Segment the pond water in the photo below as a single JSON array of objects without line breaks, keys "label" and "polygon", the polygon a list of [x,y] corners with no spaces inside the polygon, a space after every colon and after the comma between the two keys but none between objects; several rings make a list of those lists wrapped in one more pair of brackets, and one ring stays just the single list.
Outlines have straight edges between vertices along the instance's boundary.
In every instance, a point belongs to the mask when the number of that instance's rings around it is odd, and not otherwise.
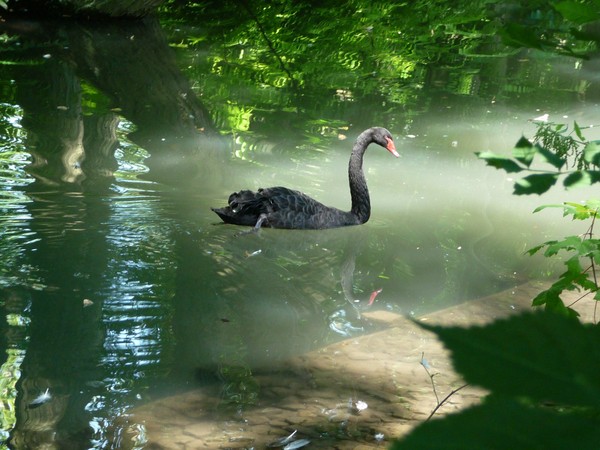
[{"label": "pond water", "polygon": [[[523,256],[524,250],[551,238],[584,232],[580,224],[564,221],[559,211],[530,212],[539,204],[585,199],[589,193],[566,194],[558,189],[541,198],[514,197],[513,180],[476,159],[474,152],[488,150],[506,154],[522,134],[532,136],[536,128],[530,119],[546,114],[556,122],[600,123],[597,101],[590,87],[584,97],[581,86],[597,83],[597,76],[573,59],[523,52],[496,58],[470,60],[471,67],[431,67],[396,90],[375,94],[329,85],[352,75],[352,63],[299,95],[277,88],[277,82],[257,78],[218,59],[222,48],[178,48],[177,38],[193,29],[168,26],[136,31],[136,45],[163,42],[153,54],[169,67],[146,72],[128,65],[138,48],[120,47],[116,58],[115,29],[62,25],[60,31],[69,36],[64,56],[51,40],[43,43],[22,30],[25,41],[36,42],[35,51],[1,70],[3,136],[0,148],[2,164],[0,200],[0,287],[2,366],[3,437],[16,448],[116,448],[115,420],[149,399],[205,385],[221,387],[223,400],[239,408],[257,401],[252,385],[253,370],[265,371],[288,358],[377,328],[360,312],[380,309],[415,316],[485,296],[524,282],[549,276],[557,268],[538,258]],[[402,158],[396,159],[373,145],[364,157],[372,204],[371,220],[364,226],[316,231],[263,230],[245,235],[239,227],[222,224],[209,207],[224,205],[230,193],[241,189],[283,185],[306,192],[324,203],[348,210],[347,162],[352,143],[362,129],[375,125],[390,129]],[[157,91],[171,89],[166,79],[175,83],[184,105],[166,103]],[[96,61],[84,63],[83,40],[89,39],[97,46]],[[456,83],[474,68],[471,87],[461,92]],[[119,66],[118,76],[100,76]],[[498,77],[497,66],[509,67]],[[591,128],[587,139],[599,138]],[[381,288],[370,306],[370,295]],[[50,402],[39,396],[48,390]]]}]

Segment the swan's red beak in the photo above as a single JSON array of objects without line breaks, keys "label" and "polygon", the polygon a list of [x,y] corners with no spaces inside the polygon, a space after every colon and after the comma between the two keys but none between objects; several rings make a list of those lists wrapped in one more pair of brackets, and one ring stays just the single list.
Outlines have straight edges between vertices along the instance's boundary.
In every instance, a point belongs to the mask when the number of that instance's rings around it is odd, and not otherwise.
[{"label": "swan's red beak", "polygon": [[395,145],[392,139],[387,137],[386,136],[387,144],[386,149],[396,157],[399,157],[399,155],[396,150]]}]

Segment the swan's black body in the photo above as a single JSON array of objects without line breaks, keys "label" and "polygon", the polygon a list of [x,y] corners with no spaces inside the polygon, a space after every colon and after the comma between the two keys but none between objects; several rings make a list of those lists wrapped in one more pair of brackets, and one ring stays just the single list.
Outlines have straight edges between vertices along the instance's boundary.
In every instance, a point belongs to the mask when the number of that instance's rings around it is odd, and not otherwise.
[{"label": "swan's black body", "polygon": [[352,204],[351,210],[347,212],[332,207],[328,207],[300,192],[283,187],[260,188],[257,192],[245,190],[231,194],[226,208],[211,208],[224,222],[240,225],[254,226],[258,228],[265,226],[276,228],[299,229],[322,229],[361,224],[367,222],[370,216],[370,200],[367,186],[362,167],[364,154],[369,144],[375,143],[385,148],[395,156],[399,156],[389,131],[379,127],[374,127],[364,131],[358,136],[350,157],[348,172]]}]

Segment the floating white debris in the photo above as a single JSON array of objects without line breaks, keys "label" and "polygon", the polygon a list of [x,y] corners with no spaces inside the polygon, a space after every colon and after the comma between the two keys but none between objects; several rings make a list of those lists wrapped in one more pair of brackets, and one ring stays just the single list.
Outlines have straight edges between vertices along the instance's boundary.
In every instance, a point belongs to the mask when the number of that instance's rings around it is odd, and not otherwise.
[{"label": "floating white debris", "polygon": [[282,438],[279,439],[267,445],[268,448],[280,447],[285,445],[291,441],[293,437],[297,432],[297,430],[294,430],[289,436]]},{"label": "floating white debris", "polygon": [[51,400],[52,396],[49,391],[49,388],[47,388],[46,391],[41,394],[28,404],[30,408],[37,407]]},{"label": "floating white debris", "polygon": [[359,412],[364,410],[368,408],[368,404],[366,402],[359,400],[357,402],[356,400],[355,406],[356,410],[360,411]]},{"label": "floating white debris", "polygon": [[247,258],[251,257],[256,256],[262,253],[262,250],[260,249],[257,250],[251,253],[246,252],[246,256]]},{"label": "floating white debris", "polygon": [[305,439],[302,439],[291,442],[284,447],[283,446],[283,450],[294,450],[305,446],[309,444],[311,440]]}]

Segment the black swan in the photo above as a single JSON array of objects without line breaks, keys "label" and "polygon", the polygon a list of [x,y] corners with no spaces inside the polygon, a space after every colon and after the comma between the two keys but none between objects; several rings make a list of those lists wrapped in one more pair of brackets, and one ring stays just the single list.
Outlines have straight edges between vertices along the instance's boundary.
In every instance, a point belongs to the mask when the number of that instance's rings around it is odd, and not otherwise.
[{"label": "black swan", "polygon": [[366,180],[362,169],[364,152],[371,143],[375,143],[385,148],[395,156],[399,156],[389,131],[380,127],[374,127],[366,130],[359,135],[355,143],[350,157],[348,171],[352,205],[349,212],[326,206],[301,192],[282,187],[261,188],[256,192],[245,190],[231,194],[226,208],[211,208],[224,222],[239,225],[254,226],[256,230],[263,226],[291,229],[321,229],[362,224],[368,221],[370,216],[370,200]]}]

